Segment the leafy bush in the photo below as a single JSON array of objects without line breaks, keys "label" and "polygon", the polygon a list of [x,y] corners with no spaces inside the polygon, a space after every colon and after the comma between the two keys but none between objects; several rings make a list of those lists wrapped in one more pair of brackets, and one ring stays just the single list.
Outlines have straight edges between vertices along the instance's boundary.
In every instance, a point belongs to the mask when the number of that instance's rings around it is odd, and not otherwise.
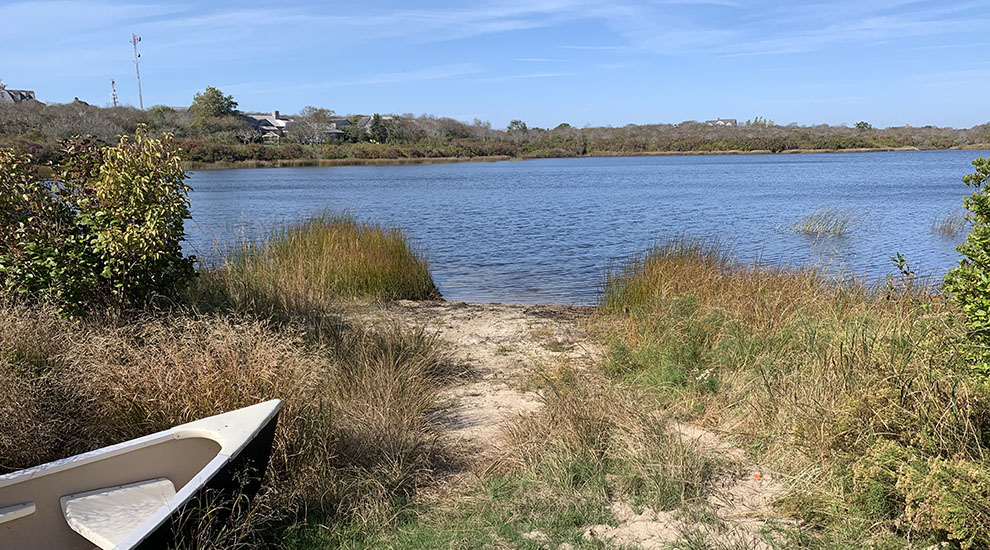
[{"label": "leafy bush", "polygon": [[967,334],[967,344],[974,370],[984,375],[990,375],[990,303],[990,191],[990,158],[978,158],[972,162],[977,171],[964,177],[963,182],[975,189],[973,194],[964,199],[964,207],[970,212],[966,217],[973,225],[966,239],[957,249],[965,256],[957,267],[949,271],[945,278],[944,288],[951,293],[954,299],[962,308],[966,316]]},{"label": "leafy bush", "polygon": [[43,178],[29,156],[0,149],[0,225],[9,229],[0,236],[0,292],[58,304],[66,313],[77,314],[94,307],[126,308],[145,305],[158,298],[174,296],[193,276],[193,259],[182,257],[183,220],[189,217],[188,187],[184,183],[185,175],[170,137],[149,140],[140,129],[133,137],[123,136],[115,147],[102,147],[93,140],[77,139],[64,143],[61,160],[50,167],[55,177]]},{"label": "leafy bush", "polygon": [[853,465],[854,490],[859,502],[873,521],[891,521],[895,527],[904,532],[922,536],[955,541],[963,548],[986,548],[990,543],[990,471],[985,463],[961,458],[922,457],[918,450],[887,440],[881,440]]}]

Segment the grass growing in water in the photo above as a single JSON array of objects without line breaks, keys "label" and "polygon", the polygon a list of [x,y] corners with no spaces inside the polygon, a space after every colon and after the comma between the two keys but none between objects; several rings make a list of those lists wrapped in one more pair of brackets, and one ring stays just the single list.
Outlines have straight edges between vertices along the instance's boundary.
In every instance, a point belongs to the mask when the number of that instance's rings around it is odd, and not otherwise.
[{"label": "grass growing in water", "polygon": [[931,232],[941,237],[953,238],[958,236],[964,232],[968,227],[968,222],[962,214],[958,213],[950,213],[935,219],[931,222],[930,227]]},{"label": "grass growing in water", "polygon": [[909,286],[893,294],[857,284],[836,284],[809,269],[776,269],[736,264],[720,247],[703,241],[681,240],[658,246],[627,266],[608,273],[599,321],[603,341],[609,348],[608,369],[614,376],[653,390],[665,409],[735,437],[761,460],[792,476],[798,490],[780,506],[803,519],[808,527],[795,547],[859,548],[864,539],[901,548],[908,541],[952,540],[964,549],[990,546],[990,461],[986,459],[990,436],[990,394],[985,383],[972,377],[951,346],[962,330],[955,311],[923,289]]},{"label": "grass growing in water", "polygon": [[285,315],[316,310],[341,299],[366,298],[386,300],[439,298],[440,294],[433,281],[426,260],[414,251],[400,230],[358,222],[347,216],[320,214],[298,225],[283,228],[261,243],[242,242],[226,259],[224,268],[204,273],[196,292],[198,300],[228,306],[238,311]]},{"label": "grass growing in water", "polygon": [[854,209],[840,209],[828,207],[818,209],[794,223],[793,227],[796,232],[817,236],[840,236],[845,235],[865,219],[865,215]]}]

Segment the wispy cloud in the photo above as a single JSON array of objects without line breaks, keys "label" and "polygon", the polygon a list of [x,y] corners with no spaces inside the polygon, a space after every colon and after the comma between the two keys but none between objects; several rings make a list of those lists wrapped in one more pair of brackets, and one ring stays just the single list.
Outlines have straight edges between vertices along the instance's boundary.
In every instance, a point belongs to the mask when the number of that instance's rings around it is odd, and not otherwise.
[{"label": "wispy cloud", "polygon": [[354,75],[348,78],[296,84],[289,86],[271,86],[267,83],[261,82],[248,82],[225,84],[223,89],[244,94],[265,94],[280,93],[290,91],[308,90],[315,91],[347,87],[410,83],[450,79],[479,73],[483,70],[476,64],[457,64],[453,65],[433,66],[407,71],[393,72],[364,75]]},{"label": "wispy cloud", "polygon": [[553,78],[573,76],[577,73],[570,72],[551,72],[549,73],[540,73],[522,74],[499,76],[484,78],[478,80],[481,82],[491,82],[506,81],[528,79],[534,79]]},{"label": "wispy cloud", "polygon": [[609,63],[599,64],[598,67],[602,69],[609,70],[617,70],[626,69],[635,66],[635,63],[627,62],[619,62],[617,63]]},{"label": "wispy cloud", "polygon": [[629,46],[605,45],[563,45],[559,48],[574,50],[597,51],[621,51],[628,50]]}]

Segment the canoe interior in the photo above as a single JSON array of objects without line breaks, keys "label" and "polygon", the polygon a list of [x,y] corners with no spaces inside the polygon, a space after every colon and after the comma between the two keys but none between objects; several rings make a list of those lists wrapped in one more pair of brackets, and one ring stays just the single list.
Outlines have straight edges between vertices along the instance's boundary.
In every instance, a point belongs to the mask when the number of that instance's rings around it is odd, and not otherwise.
[{"label": "canoe interior", "polygon": [[137,448],[112,456],[51,472],[42,471],[6,486],[0,492],[0,508],[31,502],[36,504],[36,513],[0,525],[0,546],[5,550],[35,550],[39,549],[90,550],[95,546],[72,530],[65,521],[59,500],[62,496],[162,477],[171,480],[177,490],[183,487],[218,454],[222,446],[213,439],[198,438],[167,439],[152,445]]}]

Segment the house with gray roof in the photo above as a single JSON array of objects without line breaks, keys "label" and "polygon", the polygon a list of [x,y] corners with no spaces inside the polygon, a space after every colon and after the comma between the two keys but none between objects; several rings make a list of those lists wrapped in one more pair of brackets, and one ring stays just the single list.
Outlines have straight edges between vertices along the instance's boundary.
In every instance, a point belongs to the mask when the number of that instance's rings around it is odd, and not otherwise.
[{"label": "house with gray roof", "polygon": [[279,111],[275,110],[270,113],[251,113],[242,115],[247,122],[259,133],[266,142],[278,142],[281,138],[285,136],[285,131],[287,127],[293,120],[281,117]]},{"label": "house with gray roof", "polygon": [[0,86],[0,103],[18,103],[26,101],[37,101],[34,90],[13,90]]},{"label": "house with gray roof", "polygon": [[726,119],[716,118],[718,119],[705,121],[705,124],[709,126],[737,126],[737,119]]},{"label": "house with gray roof", "polygon": [[[373,120],[373,116],[362,116],[358,121],[357,126],[362,129],[367,130],[370,128],[371,121]],[[382,121],[389,121],[394,119],[395,117],[388,115],[379,115]]]}]

